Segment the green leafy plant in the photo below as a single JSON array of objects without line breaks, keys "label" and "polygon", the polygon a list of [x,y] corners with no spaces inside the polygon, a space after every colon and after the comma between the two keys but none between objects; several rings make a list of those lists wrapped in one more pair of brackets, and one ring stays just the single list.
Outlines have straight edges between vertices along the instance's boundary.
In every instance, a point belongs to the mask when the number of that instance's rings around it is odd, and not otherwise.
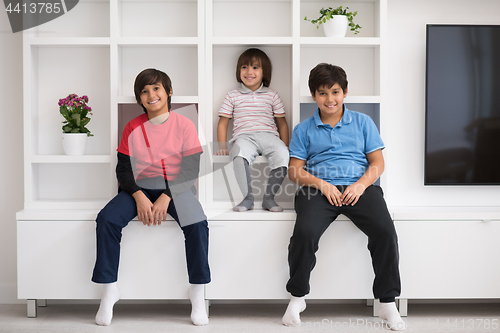
[{"label": "green leafy plant", "polygon": [[328,9],[323,8],[319,11],[320,15],[319,19],[312,20],[308,20],[307,16],[303,19],[310,22],[313,24],[317,24],[317,29],[319,29],[319,26],[324,23],[328,20],[333,19],[333,15],[342,15],[347,16],[348,22],[349,27],[350,25],[350,30],[354,32],[354,34],[358,34],[361,27],[353,22],[354,17],[357,15],[358,11],[352,12],[348,12],[349,7],[344,8],[340,6],[334,9],[332,7],[326,8]]},{"label": "green leafy plant", "polygon": [[59,100],[58,104],[60,108],[60,113],[65,119],[62,127],[63,133],[87,133],[87,137],[93,136],[90,132],[85,126],[89,123],[90,119],[89,115],[92,115],[92,109],[87,105],[88,101],[88,97],[84,95],[85,96],[80,97],[75,94],[70,94],[65,98]]}]

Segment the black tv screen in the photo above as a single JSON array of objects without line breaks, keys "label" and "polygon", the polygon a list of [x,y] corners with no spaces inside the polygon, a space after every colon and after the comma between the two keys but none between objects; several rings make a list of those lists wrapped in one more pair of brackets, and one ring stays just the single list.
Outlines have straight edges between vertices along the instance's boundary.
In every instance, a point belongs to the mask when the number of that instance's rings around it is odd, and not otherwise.
[{"label": "black tv screen", "polygon": [[472,25],[427,25],[426,70],[425,169],[424,181],[425,185],[500,185],[500,26]]}]

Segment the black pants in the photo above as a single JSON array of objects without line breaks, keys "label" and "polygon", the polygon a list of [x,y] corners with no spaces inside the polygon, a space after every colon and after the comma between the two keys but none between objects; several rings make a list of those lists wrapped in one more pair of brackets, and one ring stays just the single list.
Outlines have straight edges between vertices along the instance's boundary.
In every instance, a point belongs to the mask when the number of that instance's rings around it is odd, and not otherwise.
[{"label": "black pants", "polygon": [[[355,205],[338,207],[330,204],[326,197],[317,189],[305,187],[298,190],[295,197],[295,208],[297,216],[293,234],[290,240],[288,260],[290,269],[290,278],[286,286],[288,292],[297,297],[302,297],[310,292],[310,274],[316,263],[315,253],[317,252],[320,238],[332,222],[341,214],[347,216],[362,232],[368,236],[368,246],[372,259],[372,263],[375,274],[373,289],[374,297],[384,302],[392,302],[400,293],[399,257],[397,236],[393,222],[387,209],[382,190],[379,186],[373,185],[368,187]],[[346,186],[336,186],[342,193]]]}]

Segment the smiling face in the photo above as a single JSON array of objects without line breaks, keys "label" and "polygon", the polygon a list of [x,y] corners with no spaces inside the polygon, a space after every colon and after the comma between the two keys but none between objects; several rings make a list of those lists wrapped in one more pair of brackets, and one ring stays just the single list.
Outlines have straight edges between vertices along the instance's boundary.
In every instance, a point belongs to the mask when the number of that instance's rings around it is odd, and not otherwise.
[{"label": "smiling face", "polygon": [[161,83],[154,83],[156,84],[147,85],[141,90],[140,95],[141,103],[147,111],[148,118],[151,119],[168,112],[169,110],[168,103],[168,99],[171,95],[171,91],[168,95],[165,89]]},{"label": "smiling face", "polygon": [[260,88],[263,78],[263,71],[260,62],[255,61],[251,64],[242,65],[240,69],[240,78],[243,84],[248,88],[253,91],[255,91]]},{"label": "smiling face", "polygon": [[332,86],[328,88],[327,86],[321,86],[317,89],[315,93],[311,93],[313,99],[317,104],[320,111],[320,115],[321,119],[324,123],[337,123],[342,118],[343,112],[343,101],[347,94],[347,88],[344,92],[338,83],[337,83]]}]

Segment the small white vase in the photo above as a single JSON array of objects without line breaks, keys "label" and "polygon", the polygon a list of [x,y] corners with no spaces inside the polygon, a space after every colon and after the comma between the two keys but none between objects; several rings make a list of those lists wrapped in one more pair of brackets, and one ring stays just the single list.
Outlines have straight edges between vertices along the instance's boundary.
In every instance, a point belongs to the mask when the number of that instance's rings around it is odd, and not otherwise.
[{"label": "small white vase", "polygon": [[348,25],[348,21],[347,16],[343,15],[333,15],[331,19],[322,24],[323,26],[324,32],[326,37],[345,37],[347,30]]},{"label": "small white vase", "polygon": [[75,156],[84,155],[87,139],[87,133],[62,133],[62,141],[65,154],[68,155]]}]

